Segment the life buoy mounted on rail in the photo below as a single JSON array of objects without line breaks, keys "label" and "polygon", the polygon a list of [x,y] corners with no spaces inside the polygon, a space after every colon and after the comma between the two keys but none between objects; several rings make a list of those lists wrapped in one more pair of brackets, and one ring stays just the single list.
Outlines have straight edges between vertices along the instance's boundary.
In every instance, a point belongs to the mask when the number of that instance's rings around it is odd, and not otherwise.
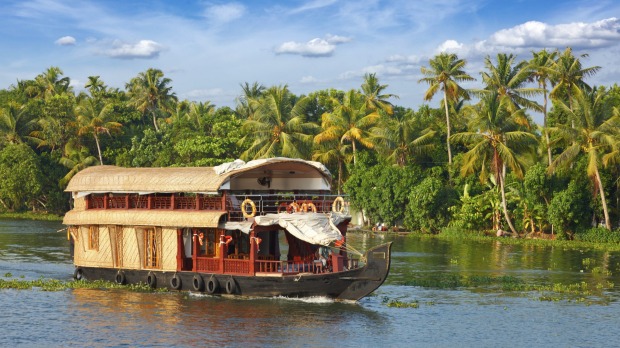
[{"label": "life buoy mounted on rail", "polygon": [[332,211],[335,212],[339,213],[343,213],[345,208],[345,203],[343,197],[339,196],[337,197],[336,197],[332,205]]},{"label": "life buoy mounted on rail", "polygon": [[[256,214],[256,206],[255,204],[251,199],[247,198],[242,202],[241,207],[242,213],[245,218],[250,218],[255,216]],[[248,209],[247,205],[249,205],[252,212],[248,212]]]}]

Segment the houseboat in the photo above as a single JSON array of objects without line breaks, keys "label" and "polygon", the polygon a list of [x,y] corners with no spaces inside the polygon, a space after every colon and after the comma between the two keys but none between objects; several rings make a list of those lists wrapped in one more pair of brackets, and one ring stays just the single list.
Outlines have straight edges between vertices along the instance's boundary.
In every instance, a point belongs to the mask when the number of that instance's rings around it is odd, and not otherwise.
[{"label": "houseboat", "polygon": [[75,264],[74,279],[103,279],[122,284],[147,283],[150,287],[220,294],[267,297],[279,296],[294,297],[324,296],[335,299],[356,301],[377,289],[389,275],[391,243],[383,244],[361,253],[346,242],[347,227],[351,219],[348,203],[342,196],[330,195],[331,175],[325,166],[317,162],[286,158],[272,158],[247,162],[238,160],[213,167],[127,168],[112,166],[94,166],[83,170],[73,177],[66,190],[72,194],[73,208],[64,216]]}]

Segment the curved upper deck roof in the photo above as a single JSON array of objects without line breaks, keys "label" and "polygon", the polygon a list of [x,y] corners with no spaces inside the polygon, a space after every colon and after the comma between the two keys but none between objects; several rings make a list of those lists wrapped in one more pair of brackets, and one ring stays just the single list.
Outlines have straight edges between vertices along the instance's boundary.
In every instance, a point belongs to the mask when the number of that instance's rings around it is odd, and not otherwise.
[{"label": "curved upper deck roof", "polygon": [[178,167],[156,168],[126,168],[114,166],[95,166],[84,169],[74,176],[64,191],[77,193],[114,192],[142,193],[159,192],[188,192],[211,193],[217,192],[226,184],[235,179],[252,179],[253,183],[257,179],[267,177],[271,180],[286,179],[322,179],[328,189],[332,174],[321,163],[296,159],[278,157],[251,161],[246,163],[240,160],[223,164],[216,167]]}]

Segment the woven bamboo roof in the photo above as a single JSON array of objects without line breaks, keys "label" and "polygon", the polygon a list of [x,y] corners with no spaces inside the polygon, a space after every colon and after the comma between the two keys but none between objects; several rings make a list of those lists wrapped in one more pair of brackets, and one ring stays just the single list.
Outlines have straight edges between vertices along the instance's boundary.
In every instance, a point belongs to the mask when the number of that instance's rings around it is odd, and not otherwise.
[{"label": "woven bamboo roof", "polygon": [[216,192],[229,178],[242,175],[254,175],[273,168],[278,169],[288,168],[305,170],[311,176],[330,179],[331,175],[327,169],[319,163],[299,159],[281,158],[270,158],[270,159],[251,161],[247,163],[239,160],[216,167],[178,167],[156,168],[126,168],[114,166],[95,166],[84,169],[74,176],[69,183],[65,191],[72,192],[205,192]]},{"label": "woven bamboo roof", "polygon": [[154,211],[132,210],[119,210],[115,211],[107,210],[89,210],[87,211],[71,211],[67,212],[63,220],[63,224],[68,225],[117,225],[140,226],[149,226],[172,227],[178,228],[187,227],[209,227],[213,228],[217,227],[221,216],[225,214],[224,212],[200,211],[186,211],[182,212],[174,211]]}]

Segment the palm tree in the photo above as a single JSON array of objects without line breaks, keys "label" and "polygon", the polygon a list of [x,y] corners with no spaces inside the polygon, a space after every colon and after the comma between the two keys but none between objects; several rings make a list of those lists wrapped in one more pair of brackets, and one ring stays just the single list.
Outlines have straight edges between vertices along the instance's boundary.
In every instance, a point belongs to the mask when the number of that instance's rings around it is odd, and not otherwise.
[{"label": "palm tree", "polygon": [[70,79],[67,77],[60,77],[63,75],[63,71],[57,67],[50,67],[43,73],[37,76],[35,79],[36,84],[38,88],[38,97],[42,99],[46,99],[52,96],[67,93],[71,91],[70,84]]},{"label": "palm tree", "polygon": [[571,144],[549,165],[549,172],[553,172],[556,168],[573,164],[577,156],[583,152],[587,157],[587,174],[593,181],[600,197],[603,210],[606,229],[612,230],[608,212],[604,189],[601,179],[599,169],[603,158],[608,159],[609,155],[613,154],[618,142],[618,134],[620,134],[620,114],[615,107],[611,115],[605,114],[602,102],[605,93],[603,89],[595,89],[592,94],[582,91],[572,95],[573,103],[572,107],[563,102],[556,104],[574,120],[574,126],[560,125],[550,130]]},{"label": "palm tree", "polygon": [[161,112],[172,112],[174,109],[174,105],[177,101],[177,97],[172,91],[172,87],[169,86],[171,79],[164,77],[162,70],[150,68],[147,71],[139,73],[137,77],[133,78],[126,86],[130,99],[130,105],[135,107],[145,115],[150,114],[156,131],[160,131],[156,121],[158,116]]},{"label": "palm tree", "polygon": [[382,144],[387,153],[387,159],[403,168],[407,163],[407,159],[416,154],[421,154],[426,152],[432,148],[431,140],[435,137],[436,131],[430,128],[420,129],[420,121],[411,109],[401,113],[395,113],[395,118],[385,120],[385,126],[377,128],[378,141]]},{"label": "palm tree", "polygon": [[104,83],[100,78],[100,76],[89,76],[88,78],[88,82],[86,83],[84,87],[89,90],[90,93],[92,97],[96,97],[101,95],[106,92],[107,87]]},{"label": "palm tree", "polygon": [[370,148],[374,148],[373,136],[372,132],[380,119],[379,112],[367,109],[364,96],[352,89],[345,94],[342,102],[334,97],[332,101],[336,107],[332,112],[322,114],[322,132],[317,135],[314,140],[316,144],[320,144],[334,140],[338,140],[342,144],[351,144],[353,163],[356,164],[356,160],[357,144]]},{"label": "palm tree", "polygon": [[391,94],[383,94],[384,91],[389,85],[380,85],[375,73],[369,74],[368,73],[364,75],[364,81],[361,87],[362,93],[365,97],[366,107],[369,110],[381,110],[389,115],[393,115],[393,106],[387,99],[394,97],[398,99],[398,96]]},{"label": "palm tree", "polygon": [[488,72],[481,72],[482,79],[486,87],[483,93],[493,93],[497,94],[498,98],[508,97],[512,103],[514,108],[518,108],[522,107],[538,111],[542,111],[542,107],[537,103],[526,98],[534,96],[542,91],[537,88],[528,88],[524,87],[530,76],[530,71],[527,61],[522,61],[515,64],[516,55],[500,53],[497,56],[497,64],[495,66],[488,55],[485,59],[485,66]]},{"label": "palm tree", "polygon": [[85,146],[79,145],[76,139],[73,139],[65,145],[63,157],[59,160],[60,164],[71,170],[60,180],[60,185],[66,185],[74,175],[83,169],[93,165],[97,162],[96,158],[90,154],[89,149]]},{"label": "palm tree", "polygon": [[35,127],[37,120],[32,114],[28,112],[26,105],[22,105],[14,101],[10,101],[5,108],[0,109],[0,131],[5,140],[9,143],[14,144],[23,143],[26,139],[31,140],[30,133]]},{"label": "palm tree", "polygon": [[547,122],[547,114],[548,94],[549,92],[547,88],[549,83],[553,84],[554,82],[551,76],[551,69],[558,54],[557,51],[550,52],[545,49],[537,52],[532,52],[533,56],[528,65],[528,69],[530,72],[529,80],[537,82],[539,87],[543,92],[543,104],[542,108],[543,116],[543,130],[545,138],[545,146],[547,147],[548,163],[550,166],[552,159],[550,141]]},{"label": "palm tree", "polygon": [[463,69],[467,61],[458,58],[457,54],[442,53],[429,60],[430,69],[422,66],[421,71],[425,77],[417,82],[426,82],[430,86],[425,94],[424,99],[430,101],[439,90],[443,91],[444,99],[444,107],[446,116],[447,134],[446,141],[447,145],[449,166],[452,164],[452,158],[450,142],[451,133],[449,109],[447,104],[451,101],[455,101],[461,98],[465,99],[469,99],[469,93],[457,83],[460,82],[474,81],[475,79],[466,73]]},{"label": "palm tree", "polygon": [[[551,90],[550,94],[551,98],[558,100],[563,97],[568,101],[569,109],[572,109],[573,98],[585,91],[590,91],[591,87],[585,83],[584,78],[594,75],[601,68],[598,66],[583,68],[580,60],[573,55],[571,48],[566,48],[557,58],[549,71],[552,78],[556,83],[555,87]],[[583,54],[579,58],[587,58],[588,54]]]},{"label": "palm tree", "polygon": [[92,135],[95,141],[97,147],[99,160],[100,164],[103,165],[102,155],[99,137],[100,134],[106,134],[110,135],[113,132],[119,132],[123,124],[110,120],[110,116],[112,115],[110,107],[103,105],[92,98],[89,98],[82,101],[82,103],[77,106],[75,111],[78,127],[77,136]]},{"label": "palm tree", "polygon": [[487,181],[490,171],[499,187],[501,195],[504,217],[512,232],[517,234],[508,213],[505,190],[505,180],[507,167],[513,171],[518,178],[523,177],[524,167],[521,157],[536,141],[535,135],[521,130],[526,119],[524,109],[515,110],[511,100],[507,97],[498,97],[497,93],[485,95],[478,105],[467,107],[467,111],[473,117],[469,128],[473,130],[456,134],[452,137],[454,141],[469,145],[470,150],[464,154],[461,172],[463,176],[471,174],[476,170],[480,170],[480,178],[483,183]]},{"label": "palm tree", "polygon": [[241,86],[244,94],[237,99],[237,113],[241,119],[249,119],[253,117],[254,111],[251,105],[251,100],[256,100],[260,98],[266,90],[265,86],[256,82],[250,85],[248,82],[243,83]]},{"label": "palm tree", "polygon": [[[335,164],[338,172],[337,187],[337,193],[340,194],[344,180],[345,168],[344,164],[351,162],[350,148],[352,146],[348,144],[344,144],[337,140],[334,140],[318,144],[312,156],[312,160],[321,162],[326,165]],[[316,144],[316,137],[315,142]]]},{"label": "palm tree", "polygon": [[255,111],[253,117],[245,120],[242,126],[242,130],[246,135],[239,143],[251,142],[250,147],[240,156],[244,159],[254,159],[281,156],[296,158],[309,158],[313,133],[317,128],[316,124],[306,121],[304,112],[309,99],[305,97],[298,99],[293,95],[286,85],[268,88],[259,99],[250,99],[250,105]]}]

